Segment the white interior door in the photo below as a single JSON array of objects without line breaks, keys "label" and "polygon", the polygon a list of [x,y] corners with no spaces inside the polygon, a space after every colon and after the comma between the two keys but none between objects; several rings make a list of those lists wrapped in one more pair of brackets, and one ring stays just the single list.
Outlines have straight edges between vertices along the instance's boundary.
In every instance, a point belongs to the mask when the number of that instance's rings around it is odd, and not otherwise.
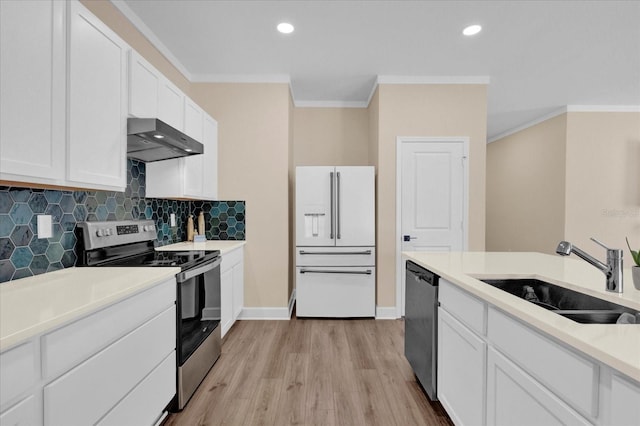
[{"label": "white interior door", "polygon": [[[402,251],[460,251],[466,249],[467,216],[466,211],[467,142],[463,139],[399,139],[399,169],[398,173],[400,198],[399,202],[400,238],[398,260]],[[404,315],[404,265],[399,261],[399,281],[401,285],[400,297],[401,315]]]}]

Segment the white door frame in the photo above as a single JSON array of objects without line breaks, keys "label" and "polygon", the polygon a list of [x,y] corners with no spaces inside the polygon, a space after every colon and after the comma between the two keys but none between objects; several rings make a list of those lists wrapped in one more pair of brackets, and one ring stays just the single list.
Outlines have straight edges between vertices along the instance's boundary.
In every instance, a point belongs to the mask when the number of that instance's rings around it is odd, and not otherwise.
[{"label": "white door frame", "polygon": [[464,184],[463,195],[463,251],[468,250],[469,197],[469,137],[408,137],[398,136],[396,139],[396,314],[397,318],[401,318],[403,314],[403,300],[402,275],[404,272],[402,261],[402,243],[401,239],[402,231],[402,150],[403,143],[428,143],[457,142],[463,144],[463,180]]}]

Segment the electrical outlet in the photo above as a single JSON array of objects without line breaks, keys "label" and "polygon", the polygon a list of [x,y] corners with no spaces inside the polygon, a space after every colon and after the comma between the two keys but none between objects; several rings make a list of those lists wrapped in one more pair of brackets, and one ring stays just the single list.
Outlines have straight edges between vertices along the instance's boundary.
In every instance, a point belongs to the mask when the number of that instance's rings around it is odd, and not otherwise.
[{"label": "electrical outlet", "polygon": [[37,231],[38,239],[51,238],[52,236],[52,215],[37,215]]},{"label": "electrical outlet", "polygon": [[170,216],[170,225],[171,227],[175,227],[176,225],[176,218],[174,213],[171,213]]}]

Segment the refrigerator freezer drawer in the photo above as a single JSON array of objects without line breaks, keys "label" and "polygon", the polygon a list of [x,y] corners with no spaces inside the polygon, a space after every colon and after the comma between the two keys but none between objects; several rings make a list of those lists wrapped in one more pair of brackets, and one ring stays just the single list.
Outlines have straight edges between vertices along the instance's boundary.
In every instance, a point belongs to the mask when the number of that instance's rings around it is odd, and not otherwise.
[{"label": "refrigerator freezer drawer", "polygon": [[358,317],[375,317],[375,267],[366,266],[362,267],[313,267],[297,267],[296,304],[297,317],[335,317],[339,318]]},{"label": "refrigerator freezer drawer", "polygon": [[296,266],[375,266],[375,247],[296,247]]}]

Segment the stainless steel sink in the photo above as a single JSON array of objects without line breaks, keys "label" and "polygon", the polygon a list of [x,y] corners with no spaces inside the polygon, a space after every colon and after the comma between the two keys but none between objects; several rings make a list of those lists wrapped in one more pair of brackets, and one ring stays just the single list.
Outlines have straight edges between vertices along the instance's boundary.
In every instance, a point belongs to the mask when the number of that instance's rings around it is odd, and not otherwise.
[{"label": "stainless steel sink", "polygon": [[575,291],[536,279],[480,279],[485,283],[542,307],[579,323],[590,324],[615,324],[623,313],[628,313],[635,317],[637,325],[640,321],[640,312],[633,309]]}]

